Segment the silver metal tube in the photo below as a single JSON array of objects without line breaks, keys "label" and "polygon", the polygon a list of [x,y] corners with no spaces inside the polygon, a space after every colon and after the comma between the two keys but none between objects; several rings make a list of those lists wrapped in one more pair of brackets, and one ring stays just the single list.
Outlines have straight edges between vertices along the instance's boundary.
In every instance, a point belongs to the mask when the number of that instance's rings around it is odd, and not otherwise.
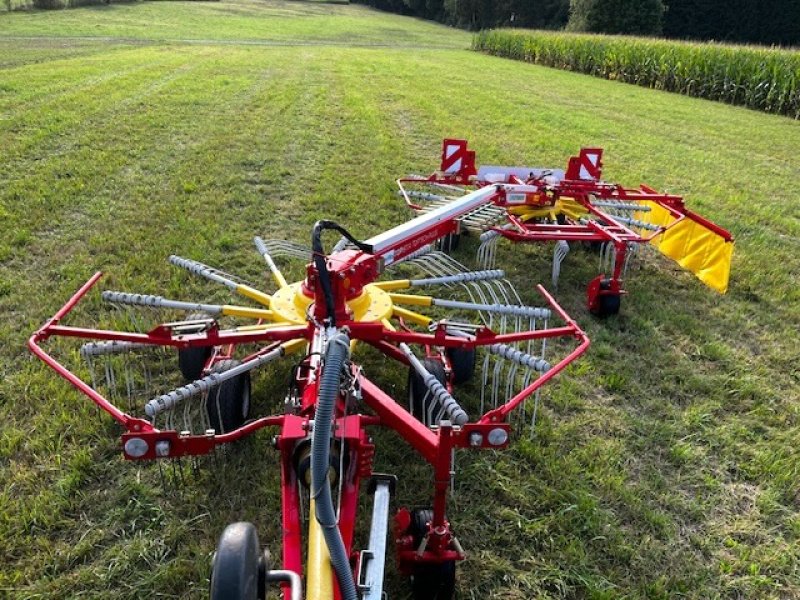
[{"label": "silver metal tube", "polygon": [[79,352],[82,357],[86,358],[103,355],[108,355],[124,353],[147,349],[154,349],[158,347],[151,344],[116,341],[110,341],[106,342],[92,342],[82,345]]},{"label": "silver metal tube", "polygon": [[270,582],[288,582],[290,591],[290,600],[302,600],[302,579],[298,574],[290,570],[271,570],[266,573],[266,580]]},{"label": "silver metal tube", "polygon": [[176,255],[172,255],[167,259],[171,264],[185,269],[194,274],[224,285],[232,289],[236,289],[239,284],[231,279],[223,276],[216,270],[209,266],[194,260],[188,259]]},{"label": "silver metal tube", "polygon": [[505,277],[503,270],[484,270],[482,271],[469,271],[446,276],[413,280],[409,281],[411,286],[444,285],[471,281],[500,279]]},{"label": "silver metal tube", "polygon": [[369,558],[364,574],[363,583],[359,582],[359,587],[362,592],[361,600],[382,600],[386,553],[386,542],[389,518],[389,506],[391,494],[389,482],[379,481],[375,487],[372,518],[368,548]]},{"label": "silver metal tube", "polygon": [[634,211],[647,212],[651,211],[651,207],[649,205],[632,202],[628,202],[611,200],[593,200],[592,205],[596,207],[607,208],[612,208],[616,210]]},{"label": "silver metal tube", "polygon": [[102,299],[111,303],[144,306],[155,308],[163,308],[190,311],[196,311],[208,313],[214,315],[218,315],[222,313],[222,306],[210,304],[170,300],[157,295],[136,294],[114,291],[104,291],[101,295]]},{"label": "silver metal tube", "polygon": [[195,381],[175,389],[167,393],[152,399],[145,406],[145,413],[151,418],[165,411],[173,408],[180,402],[192,397],[207,393],[210,389],[219,385],[224,382],[253,369],[273,361],[281,357],[286,353],[282,346],[271,351],[252,359],[221,373],[214,373]]},{"label": "silver metal tube", "polygon": [[547,371],[552,367],[549,363],[543,359],[526,353],[505,344],[498,343],[488,347],[489,352],[521,365],[542,373]]},{"label": "silver metal tube", "polygon": [[549,309],[537,307],[521,306],[498,304],[480,304],[443,299],[439,299],[433,298],[432,305],[447,308],[466,310],[474,310],[490,312],[506,315],[540,318],[550,318],[551,312]]},{"label": "silver metal tube", "polygon": [[444,412],[455,425],[463,425],[469,421],[468,415],[448,391],[444,385],[431,373],[429,372],[414,354],[408,345],[400,342],[399,347],[407,357],[411,365],[418,374],[422,377],[423,381],[431,394],[440,404]]}]

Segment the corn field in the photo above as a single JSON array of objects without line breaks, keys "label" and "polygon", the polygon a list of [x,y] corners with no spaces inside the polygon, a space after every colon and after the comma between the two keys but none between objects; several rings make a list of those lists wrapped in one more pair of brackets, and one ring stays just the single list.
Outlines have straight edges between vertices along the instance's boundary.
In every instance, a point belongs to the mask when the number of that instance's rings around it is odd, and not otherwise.
[{"label": "corn field", "polygon": [[696,43],[621,36],[609,36],[536,31],[506,30],[488,30],[475,34],[472,49],[490,54],[648,87],[741,106],[800,119],[800,51],[707,43]]}]

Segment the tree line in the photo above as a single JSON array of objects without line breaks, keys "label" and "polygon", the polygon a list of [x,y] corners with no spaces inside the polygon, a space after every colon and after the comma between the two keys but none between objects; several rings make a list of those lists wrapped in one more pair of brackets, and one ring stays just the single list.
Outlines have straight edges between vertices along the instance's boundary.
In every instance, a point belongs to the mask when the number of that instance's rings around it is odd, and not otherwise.
[{"label": "tree line", "polygon": [[665,36],[669,38],[764,44],[800,45],[800,0],[353,0],[380,9],[435,20],[454,26],[475,30],[499,27],[515,27],[541,29],[562,29],[597,33]]}]

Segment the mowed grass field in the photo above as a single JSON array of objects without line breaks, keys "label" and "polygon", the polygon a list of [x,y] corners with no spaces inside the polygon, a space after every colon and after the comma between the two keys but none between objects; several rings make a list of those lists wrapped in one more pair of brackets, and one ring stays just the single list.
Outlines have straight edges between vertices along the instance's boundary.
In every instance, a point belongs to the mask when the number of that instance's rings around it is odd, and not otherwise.
[{"label": "mowed grass field", "polygon": [[[234,0],[216,3],[152,2],[0,16],[0,596],[27,598],[204,598],[211,553],[226,522],[252,519],[275,557],[280,554],[278,459],[265,432],[185,474],[184,486],[162,488],[158,468],[123,462],[115,424],[28,354],[24,341],[98,268],[108,273],[101,287],[200,299],[217,288],[193,284],[164,260],[172,253],[195,258],[258,281],[265,275],[251,244],[252,235],[307,243],[316,218],[334,219],[364,238],[409,218],[394,192],[394,178],[408,172],[428,172],[436,166],[442,137],[467,137],[482,163],[560,166],[582,145],[604,146],[606,178],[686,194],[690,207],[731,230],[737,240],[730,293],[721,298],[659,256],[647,255],[632,274],[620,316],[599,322],[584,310],[585,285],[596,273],[597,256],[575,249],[564,262],[558,297],[594,340],[589,353],[547,389],[534,438],[518,440],[507,452],[463,455],[449,517],[470,557],[459,569],[458,598],[799,598],[800,594],[800,205],[798,198],[800,123],[784,118],[472,53],[467,33],[356,7],[302,2]],[[397,504],[425,504],[430,480],[427,469],[388,433],[378,435],[377,469],[399,475]],[[505,245],[498,258],[527,301],[535,301],[534,283],[548,280],[551,249]],[[285,381],[261,384],[261,409],[280,406]],[[378,379],[403,400],[405,374],[391,367]],[[405,583],[389,568],[389,598],[406,598]],[[76,324],[90,325],[101,303],[93,296]],[[456,256],[472,264],[470,244]]]}]

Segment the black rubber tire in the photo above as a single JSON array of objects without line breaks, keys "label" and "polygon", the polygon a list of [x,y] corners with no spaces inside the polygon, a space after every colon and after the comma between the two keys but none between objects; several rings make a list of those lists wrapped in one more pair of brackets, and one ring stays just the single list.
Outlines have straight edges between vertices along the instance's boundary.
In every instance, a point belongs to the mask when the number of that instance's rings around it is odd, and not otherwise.
[{"label": "black rubber tire", "polygon": [[412,593],[414,600],[453,600],[455,591],[456,569],[455,561],[446,561],[439,564],[425,564],[416,566],[411,577]]},{"label": "black rubber tire", "polygon": [[582,242],[582,246],[586,251],[594,253],[600,253],[604,242],[598,241],[590,241],[586,242]]},{"label": "black rubber tire", "polygon": [[[599,295],[597,308],[592,313],[599,317],[603,318],[620,313],[619,312],[621,303],[621,296],[618,292],[614,294],[603,294]],[[600,286],[600,290],[608,290],[611,286],[611,280],[607,278],[601,281]]]},{"label": "black rubber tire", "polygon": [[416,508],[411,511],[411,522],[409,526],[408,532],[412,537],[414,541],[414,546],[417,548],[428,530],[428,524],[433,520],[433,510],[429,508]]},{"label": "black rubber tire", "polygon": [[261,555],[255,526],[248,522],[238,522],[227,526],[220,537],[212,563],[210,594],[211,600],[256,600],[261,596],[259,588],[260,581],[259,566]]},{"label": "black rubber tire", "polygon": [[[205,365],[212,353],[212,347],[191,347],[178,350],[178,363],[179,369],[186,381],[194,381],[201,378]],[[186,316],[187,321],[206,319],[213,318],[205,312],[194,312]]]},{"label": "black rubber tire", "polygon": [[453,377],[453,383],[457,385],[464,383],[470,380],[475,372],[476,360],[476,349],[451,348],[446,350],[451,366]]},{"label": "black rubber tire", "polygon": [[178,350],[178,365],[181,372],[186,381],[194,381],[201,378],[205,364],[211,355],[212,347],[190,347]]},{"label": "black rubber tire", "polygon": [[605,317],[618,314],[621,306],[621,296],[618,294],[609,294],[605,295],[601,295],[599,299],[599,305],[598,316]]},{"label": "black rubber tire", "polygon": [[[410,402],[412,415],[419,420],[425,422],[425,417],[432,403],[438,403],[431,395],[422,378],[413,367],[409,368],[408,387],[407,391]],[[421,361],[424,367],[432,374],[443,384],[447,382],[443,363],[437,360],[430,358],[426,358]]]},{"label": "black rubber tire", "polygon": [[[450,600],[454,597],[455,583],[455,561],[448,561],[438,564],[423,564],[415,566],[411,578],[412,595],[415,600]],[[425,508],[417,508],[412,511],[409,532],[414,540],[414,546],[418,547],[428,529],[427,524],[433,519],[433,510]]]},{"label": "black rubber tire", "polygon": [[[211,389],[208,394],[206,402],[206,407],[212,428],[218,433],[229,432],[240,427],[245,421],[249,415],[251,385],[249,372],[246,372]],[[234,359],[226,359],[213,364],[210,370],[213,373],[221,373],[237,366],[241,363]]]}]

